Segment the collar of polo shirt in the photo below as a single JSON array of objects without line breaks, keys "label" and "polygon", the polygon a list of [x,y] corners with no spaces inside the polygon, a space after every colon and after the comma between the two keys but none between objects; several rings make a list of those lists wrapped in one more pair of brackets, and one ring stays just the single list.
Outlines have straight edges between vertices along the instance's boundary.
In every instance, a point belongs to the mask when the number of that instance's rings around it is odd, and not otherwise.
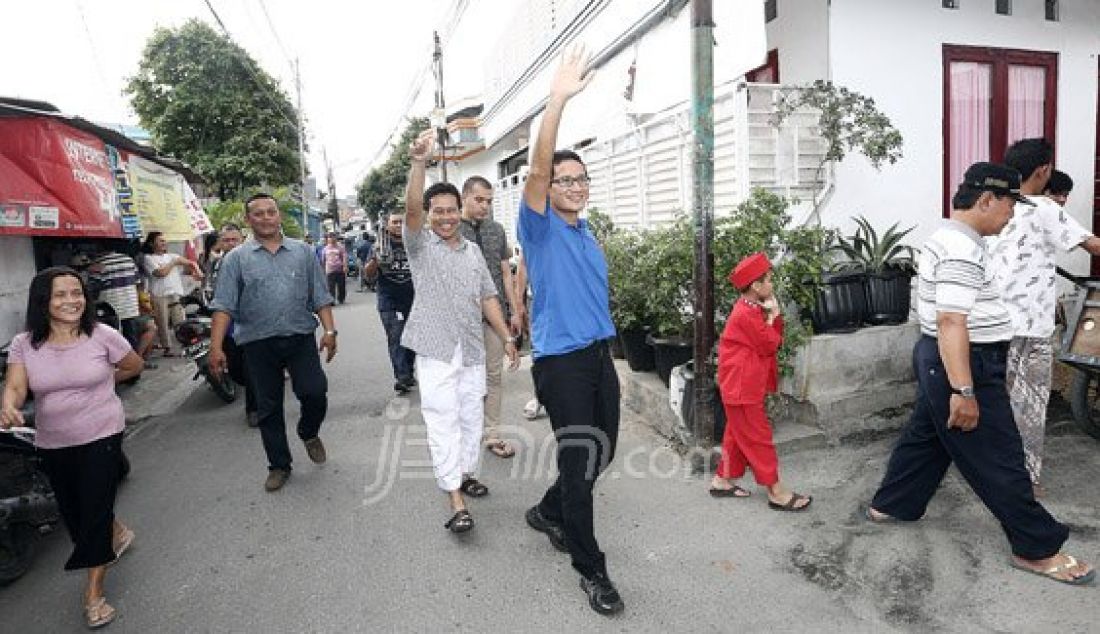
[{"label": "collar of polo shirt", "polygon": [[[428,229],[430,236],[429,241],[432,243],[442,243],[446,244],[446,241],[442,238],[434,231]],[[462,250],[466,248],[468,241],[460,234],[456,234],[459,240],[458,245],[453,249],[458,250]]]}]

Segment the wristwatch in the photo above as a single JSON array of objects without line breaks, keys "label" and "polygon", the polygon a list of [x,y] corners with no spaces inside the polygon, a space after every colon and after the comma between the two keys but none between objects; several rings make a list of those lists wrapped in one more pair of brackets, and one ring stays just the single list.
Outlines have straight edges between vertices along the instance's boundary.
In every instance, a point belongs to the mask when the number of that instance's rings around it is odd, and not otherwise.
[{"label": "wristwatch", "polygon": [[332,330],[328,331],[325,331],[324,335],[327,336],[331,336],[336,337],[338,333],[336,330]]},{"label": "wristwatch", "polygon": [[960,395],[964,398],[971,399],[975,398],[975,394],[973,386],[968,385],[957,388],[949,385],[949,388],[952,394]]}]

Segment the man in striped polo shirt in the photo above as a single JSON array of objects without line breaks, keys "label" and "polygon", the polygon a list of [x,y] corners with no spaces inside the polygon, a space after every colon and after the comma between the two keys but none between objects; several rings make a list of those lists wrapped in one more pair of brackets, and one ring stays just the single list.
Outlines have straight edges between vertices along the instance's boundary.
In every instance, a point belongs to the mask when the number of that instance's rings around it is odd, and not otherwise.
[{"label": "man in striped polo shirt", "polygon": [[991,259],[983,237],[999,234],[1013,217],[1013,203],[1032,204],[1019,193],[1020,173],[1009,167],[988,163],[972,164],[953,199],[951,219],[925,242],[919,264],[918,311],[922,335],[914,348],[914,366],[918,387],[913,414],[891,455],[883,482],[866,511],[867,520],[878,523],[919,520],[952,462],[976,494],[1000,522],[1011,544],[1013,566],[1065,583],[1077,585],[1090,582],[1096,574],[1089,566],[1059,551],[1068,536],[1068,528],[1054,519],[1035,499],[1026,467],[1021,437],[1016,426],[1005,383],[1008,348],[1013,334],[1013,324],[989,269]]}]

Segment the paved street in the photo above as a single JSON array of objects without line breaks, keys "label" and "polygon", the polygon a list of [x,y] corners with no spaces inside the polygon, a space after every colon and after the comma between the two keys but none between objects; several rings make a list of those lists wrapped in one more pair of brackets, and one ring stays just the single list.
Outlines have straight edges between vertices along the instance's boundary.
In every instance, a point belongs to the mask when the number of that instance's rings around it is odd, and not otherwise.
[{"label": "paved street", "polygon": [[[612,473],[597,489],[598,534],[628,608],[613,620],[592,613],[566,558],[522,520],[548,483],[552,460],[546,419],[528,422],[518,415],[531,387],[526,370],[506,375],[505,419],[525,444],[512,462],[486,454],[482,478],[493,490],[487,498],[469,502],[478,527],[460,539],[442,529],[448,508],[430,476],[422,424],[405,400],[391,400],[392,386],[373,295],[349,293],[350,303],[335,310],[342,352],[329,368],[330,411],[323,433],[330,459],[322,468],[310,464],[300,443],[292,442],[296,469],[287,487],[275,494],[264,493],[265,463],[257,432],[244,426],[242,402],[225,407],[202,388],[174,414],[144,422],[126,443],[134,470],[120,493],[118,513],[138,533],[134,547],[109,574],[106,594],[121,614],[112,632],[532,631],[707,632],[1096,631],[1098,588],[1069,588],[1009,569],[1007,544],[995,522],[953,472],[921,524],[899,527],[867,526],[854,513],[880,478],[891,438],[871,438],[856,447],[814,449],[780,456],[785,479],[816,497],[811,512],[793,516],[767,510],[761,489],[749,500],[711,500],[697,477],[643,425],[628,420]],[[1093,562],[1100,560],[1100,444],[1060,424],[1048,440],[1048,507],[1075,529],[1067,549]],[[4,632],[57,632],[83,629],[78,597],[84,574],[61,572],[69,548],[63,529],[45,538],[30,574],[0,592]]]}]

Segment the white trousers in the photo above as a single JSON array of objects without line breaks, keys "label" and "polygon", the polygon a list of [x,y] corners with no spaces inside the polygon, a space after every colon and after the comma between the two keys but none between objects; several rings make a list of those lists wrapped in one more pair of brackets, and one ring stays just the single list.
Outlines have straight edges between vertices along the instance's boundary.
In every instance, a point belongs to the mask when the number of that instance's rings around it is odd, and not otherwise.
[{"label": "white trousers", "polygon": [[464,476],[476,474],[478,465],[483,427],[483,401],[486,391],[485,364],[467,367],[462,365],[462,349],[459,343],[451,360],[447,363],[417,355],[416,365],[421,397],[421,411],[427,430],[427,437],[435,476],[440,488],[448,492],[459,490]]}]

